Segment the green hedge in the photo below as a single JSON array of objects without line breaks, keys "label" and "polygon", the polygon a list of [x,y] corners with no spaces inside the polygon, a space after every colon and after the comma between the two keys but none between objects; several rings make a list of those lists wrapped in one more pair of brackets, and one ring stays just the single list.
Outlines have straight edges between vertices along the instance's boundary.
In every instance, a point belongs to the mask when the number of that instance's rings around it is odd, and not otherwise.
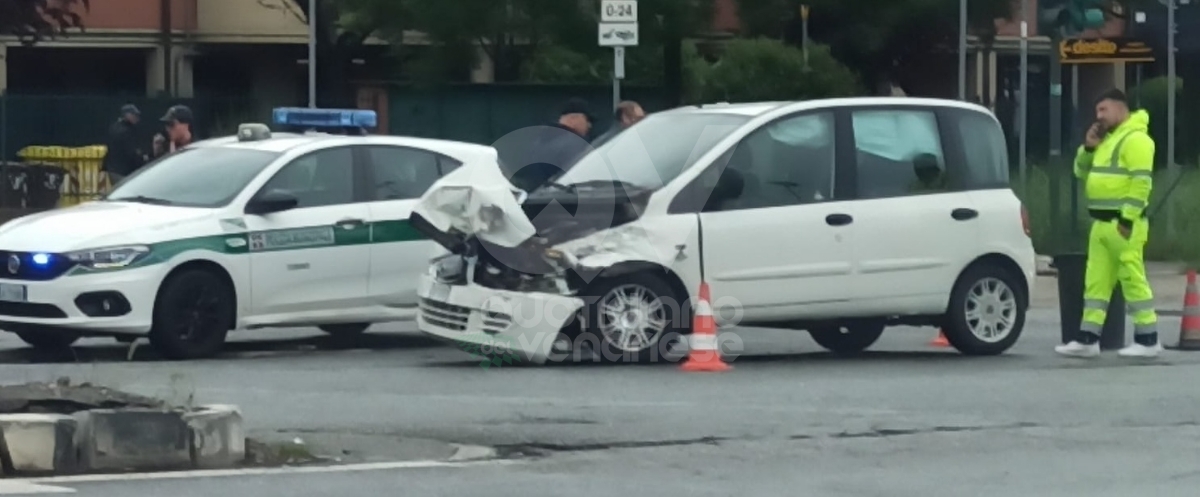
[{"label": "green hedge", "polygon": [[[1165,261],[1179,261],[1200,264],[1200,172],[1193,168],[1178,169],[1156,173],[1150,208],[1151,220],[1151,233],[1146,252],[1147,259]],[[1042,166],[1030,166],[1027,179],[1022,183],[1014,171],[1013,187],[1029,212],[1034,246],[1040,254],[1051,254],[1082,249],[1086,240],[1088,223],[1082,183],[1078,183],[1079,208],[1075,233],[1071,232],[1070,186],[1074,179],[1069,165],[1053,169]],[[1163,198],[1175,182],[1179,182],[1167,198]],[[1058,188],[1057,204],[1054,203],[1054,187]]]}]

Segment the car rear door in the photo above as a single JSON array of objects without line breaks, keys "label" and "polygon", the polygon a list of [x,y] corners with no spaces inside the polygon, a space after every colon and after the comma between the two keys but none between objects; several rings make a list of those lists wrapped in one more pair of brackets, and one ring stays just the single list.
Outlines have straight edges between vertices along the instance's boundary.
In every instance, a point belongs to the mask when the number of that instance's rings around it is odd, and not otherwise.
[{"label": "car rear door", "polygon": [[971,195],[962,187],[964,166],[961,142],[936,107],[914,106],[866,106],[849,109],[854,143],[855,193],[860,214],[855,218],[860,231],[856,251],[860,276],[858,293],[867,306],[875,305],[888,312],[923,313],[944,311],[946,297],[962,269],[979,254],[979,211]]},{"label": "car rear door", "polygon": [[283,190],[295,195],[300,203],[294,209],[262,215],[245,215],[250,252],[253,314],[257,317],[282,314],[282,321],[303,321],[306,315],[363,306],[367,299],[369,259],[369,209],[356,190],[355,154],[352,147],[338,147],[319,150],[299,157],[279,170],[259,191]]},{"label": "car rear door", "polygon": [[[843,200],[838,114],[832,110],[793,114],[768,123],[747,136],[717,164],[712,165],[685,192],[703,192],[700,210],[704,272],[715,301],[735,302],[744,312],[743,321],[785,319],[813,306],[841,305],[852,298],[855,287],[853,244],[860,230],[851,205]],[[729,180],[740,188],[724,188]],[[682,207],[674,202],[671,209],[676,212]]]},{"label": "car rear door", "polygon": [[371,272],[367,289],[372,301],[399,310],[415,310],[417,303],[416,283],[419,277],[427,268],[432,255],[442,250],[440,246],[424,237],[411,227],[408,220],[416,203],[437,179],[461,165],[457,160],[428,150],[409,147],[384,145],[364,146],[366,193],[369,199],[372,244],[370,250]]}]

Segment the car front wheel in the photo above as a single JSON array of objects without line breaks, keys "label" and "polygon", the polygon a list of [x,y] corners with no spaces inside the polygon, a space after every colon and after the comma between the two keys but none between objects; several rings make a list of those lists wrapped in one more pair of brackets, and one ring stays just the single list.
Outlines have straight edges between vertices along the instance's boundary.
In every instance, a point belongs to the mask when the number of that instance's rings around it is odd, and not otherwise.
[{"label": "car front wheel", "polygon": [[1023,293],[1023,288],[1010,272],[1001,267],[988,264],[981,264],[968,268],[957,281],[951,295],[944,331],[947,341],[960,352],[967,355],[998,355],[1009,349],[1018,339],[1023,329],[1026,317],[1026,297]]},{"label": "car front wheel", "polygon": [[228,332],[235,320],[236,304],[232,288],[219,276],[208,270],[188,270],[172,276],[163,284],[156,301],[153,316],[153,325],[149,335],[150,343],[167,358],[179,360],[208,358],[217,355],[223,346]]},{"label": "car front wheel", "polygon": [[589,303],[586,335],[593,340],[593,345],[600,345],[597,351],[605,362],[648,362],[662,358],[669,347],[676,343],[687,328],[682,325],[682,301],[662,278],[647,273],[634,273],[606,279],[596,283],[586,294],[595,300]]}]

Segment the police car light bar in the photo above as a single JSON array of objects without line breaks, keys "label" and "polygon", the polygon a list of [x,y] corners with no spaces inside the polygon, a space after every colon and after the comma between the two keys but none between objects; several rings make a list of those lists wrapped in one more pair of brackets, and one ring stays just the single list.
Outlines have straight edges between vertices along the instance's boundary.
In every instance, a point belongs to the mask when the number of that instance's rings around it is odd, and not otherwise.
[{"label": "police car light bar", "polygon": [[377,125],[377,115],[373,110],[351,109],[322,109],[300,108],[274,108],[273,112],[274,124],[316,128],[354,127],[373,128]]}]

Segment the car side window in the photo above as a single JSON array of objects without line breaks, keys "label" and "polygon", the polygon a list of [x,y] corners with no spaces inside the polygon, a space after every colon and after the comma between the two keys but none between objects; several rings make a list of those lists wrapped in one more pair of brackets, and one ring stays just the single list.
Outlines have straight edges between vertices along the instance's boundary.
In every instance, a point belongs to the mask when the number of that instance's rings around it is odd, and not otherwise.
[{"label": "car side window", "polygon": [[852,121],[856,150],[858,199],[882,198],[949,191],[946,162],[936,116],[932,111],[903,109],[899,110],[860,110],[852,112]]},{"label": "car side window", "polygon": [[440,176],[439,156],[430,152],[411,148],[391,146],[372,146],[367,149],[373,181],[370,190],[374,201],[413,199],[419,198]]},{"label": "car side window", "polygon": [[750,133],[701,177],[702,188],[709,197],[703,206],[703,211],[721,211],[797,205],[826,201],[834,198],[835,146],[834,114],[826,112],[800,115],[777,120]]},{"label": "car side window", "polygon": [[961,174],[963,186],[968,189],[991,188],[1005,188],[1009,186],[1008,152],[1003,132],[998,122],[991,116],[976,111],[956,110],[951,114],[952,127],[958,130],[963,149],[966,169]]},{"label": "car side window", "polygon": [[323,206],[354,203],[354,161],[352,149],[347,146],[316,151],[298,158],[284,167],[263,187],[262,191],[283,190],[296,196],[298,203],[297,208],[318,207]]}]

